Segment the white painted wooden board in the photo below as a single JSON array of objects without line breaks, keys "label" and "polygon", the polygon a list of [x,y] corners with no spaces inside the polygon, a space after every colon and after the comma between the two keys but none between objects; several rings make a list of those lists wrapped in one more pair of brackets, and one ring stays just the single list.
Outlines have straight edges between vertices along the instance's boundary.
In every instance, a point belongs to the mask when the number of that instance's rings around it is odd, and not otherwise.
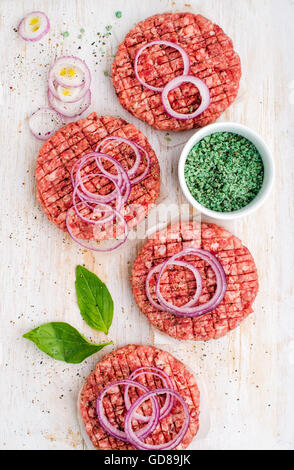
[{"label": "white painted wooden board", "polygon": [[[132,342],[157,345],[168,348],[205,379],[210,396],[211,430],[206,438],[193,444],[194,449],[289,449],[294,447],[293,421],[294,361],[293,271],[294,257],[293,235],[294,179],[293,145],[294,91],[293,31],[294,5],[293,0],[208,0],[204,1],[132,0],[0,0],[0,87],[1,211],[1,286],[0,379],[1,406],[0,425],[0,449],[84,449],[76,417],[76,397],[81,384],[105,350],[79,365],[69,365],[52,360],[41,352],[30,342],[21,338],[23,333],[42,323],[54,320],[69,322],[94,341],[105,341],[104,335],[94,332],[81,319],[76,302],[74,286],[75,266],[83,262],[107,283],[115,301],[115,316],[109,335],[116,347]],[[259,132],[273,150],[277,168],[275,188],[269,201],[255,214],[243,220],[223,224],[247,244],[255,257],[260,277],[260,292],[255,303],[255,314],[245,321],[241,327],[217,342],[193,343],[177,342],[155,331],[135,306],[128,280],[132,263],[143,240],[133,240],[117,253],[101,255],[83,251],[46,219],[35,198],[34,166],[40,143],[30,135],[26,118],[40,105],[45,104],[46,78],[49,64],[59,55],[70,53],[84,57],[93,72],[93,102],[90,110],[121,116],[133,123],[147,136],[159,157],[162,171],[162,199],[178,205],[184,202],[177,180],[177,163],[181,149],[190,134],[172,135],[172,140],[168,145],[163,133],[155,131],[129,115],[116,100],[110,78],[104,77],[104,71],[110,71],[113,52],[126,33],[138,21],[153,14],[170,10],[201,13],[221,25],[232,38],[242,61],[243,75],[239,98],[221,119],[243,123]],[[32,10],[44,10],[51,19],[51,32],[37,44],[24,43],[13,30],[23,15]],[[90,45],[108,24],[112,25],[112,36],[106,41],[104,57]],[[82,39],[77,38],[81,26],[86,29]],[[116,10],[122,10],[122,19],[115,19]],[[70,36],[64,39],[60,33],[69,30]]]}]

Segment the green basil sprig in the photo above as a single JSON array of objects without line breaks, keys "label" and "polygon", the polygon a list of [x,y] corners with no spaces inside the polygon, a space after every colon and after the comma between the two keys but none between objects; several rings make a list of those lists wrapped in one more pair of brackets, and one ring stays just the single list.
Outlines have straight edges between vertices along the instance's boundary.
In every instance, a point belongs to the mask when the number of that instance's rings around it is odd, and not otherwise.
[{"label": "green basil sprig", "polygon": [[113,300],[106,286],[96,275],[79,264],[76,269],[76,283],[75,281],[77,299],[81,314],[86,323],[92,328],[96,330],[101,331],[107,334],[112,322],[113,316]]},{"label": "green basil sprig", "polygon": [[56,360],[64,361],[67,363],[79,363],[88,357],[97,352],[107,345],[112,344],[112,341],[107,343],[97,344],[90,342],[73,327],[67,323],[61,322],[52,322],[41,325],[34,329],[23,335],[23,337],[34,342],[38,348]]}]

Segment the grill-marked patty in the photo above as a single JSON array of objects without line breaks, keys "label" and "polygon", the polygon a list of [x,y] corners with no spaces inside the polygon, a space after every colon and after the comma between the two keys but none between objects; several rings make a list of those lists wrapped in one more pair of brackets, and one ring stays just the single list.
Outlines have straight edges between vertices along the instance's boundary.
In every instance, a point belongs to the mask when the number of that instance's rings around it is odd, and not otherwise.
[{"label": "grill-marked patty", "polygon": [[[169,131],[180,131],[204,126],[213,122],[231,105],[237,96],[241,74],[241,65],[239,56],[234,50],[232,41],[219,26],[202,16],[189,13],[166,13],[155,15],[139,23],[127,35],[124,40],[119,46],[112,68],[112,74],[113,84],[119,100],[123,107],[135,116],[157,129]],[[137,52],[143,45],[156,40],[164,40],[177,43],[188,53],[191,65],[190,74],[202,79],[207,85],[210,91],[211,102],[207,110],[198,117],[188,120],[178,120],[169,116],[165,111],[161,99],[161,94],[148,89],[139,83],[135,75],[134,68],[134,60]],[[166,48],[159,45],[154,45],[144,51],[139,60],[138,72],[145,83],[160,88],[175,77],[183,73],[183,61],[179,52],[172,48]],[[186,114],[196,110],[200,103],[200,96],[197,88],[187,83],[169,94],[170,103],[175,111]]]},{"label": "grill-marked patty", "polygon": [[[66,231],[65,219],[67,211],[72,205],[72,199],[73,189],[70,174],[73,164],[84,155],[95,150],[98,143],[107,136],[115,135],[129,139],[139,144],[146,149],[150,156],[151,160],[150,170],[146,178],[132,187],[130,196],[126,204],[124,213],[130,227],[136,226],[147,214],[159,195],[160,183],[160,167],[156,156],[144,135],[132,125],[121,119],[107,116],[98,117],[96,113],[92,113],[85,119],[69,123],[55,133],[42,147],[37,158],[36,167],[37,197],[47,217],[61,229]],[[128,145],[121,144],[116,149],[109,147],[105,150],[114,157],[127,169],[132,166],[135,158],[134,153]],[[75,235],[85,239],[93,239],[93,226],[82,222],[76,215],[71,220]],[[113,191],[113,185],[106,179],[98,179],[103,189],[103,195]],[[83,169],[83,175],[93,172],[97,173],[97,168],[93,164]],[[86,184],[89,191],[94,192],[93,179]],[[141,166],[136,174],[137,177],[145,170],[144,158]],[[105,163],[105,169],[110,168]],[[103,239],[103,233],[101,233],[101,239]]]},{"label": "grill-marked patty", "polygon": [[[131,281],[133,293],[138,306],[156,328],[178,339],[206,341],[212,339],[217,339],[236,327],[252,312],[252,305],[258,291],[258,276],[254,260],[248,249],[243,245],[239,239],[223,228],[214,224],[191,222],[184,222],[174,224],[162,231],[156,233],[144,246],[139,253],[133,267]],[[189,247],[200,248],[209,251],[215,255],[221,263],[226,275],[228,286],[226,294],[223,300],[215,310],[201,317],[195,318],[180,317],[167,312],[160,311],[153,307],[146,296],[145,283],[148,272],[151,268],[184,249]],[[189,301],[195,292],[196,284],[194,276],[190,271],[182,267],[173,266],[162,276],[161,291],[165,298],[180,306]],[[210,266],[195,256],[184,257],[199,269],[203,282],[203,291],[198,303],[205,303],[214,295],[216,284],[216,278]],[[156,280],[155,275],[150,282],[150,289],[154,294]]]},{"label": "grill-marked patty", "polygon": [[[199,414],[200,394],[195,379],[182,363],[169,353],[156,348],[152,346],[128,345],[117,350],[107,355],[97,364],[96,368],[88,377],[80,395],[80,406],[81,416],[87,433],[95,447],[100,450],[118,450],[135,449],[132,445],[111,437],[100,425],[96,413],[96,403],[98,392],[109,383],[122,379],[127,379],[132,372],[141,366],[154,366],[164,371],[171,379],[175,388],[184,398],[190,413],[190,424],[187,432],[182,442],[176,449],[185,449],[190,443],[199,430]],[[177,401],[168,417],[162,420],[150,437],[146,439],[146,443],[153,444],[164,443],[174,438],[183,421],[183,409]],[[104,402],[105,412],[112,424],[123,430],[124,418],[126,412],[123,399],[123,387],[119,389],[113,389],[111,394],[108,394]],[[156,383],[152,374],[137,378],[141,383],[150,389],[161,388],[161,381]],[[137,390],[130,388],[130,397],[133,401],[138,397]],[[161,403],[165,398],[161,396]]]}]

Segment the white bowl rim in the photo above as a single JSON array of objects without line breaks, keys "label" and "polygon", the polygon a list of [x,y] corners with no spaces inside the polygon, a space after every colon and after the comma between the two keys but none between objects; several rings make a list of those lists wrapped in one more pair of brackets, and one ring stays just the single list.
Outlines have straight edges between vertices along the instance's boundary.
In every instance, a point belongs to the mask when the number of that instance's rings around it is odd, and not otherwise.
[{"label": "white bowl rim", "polygon": [[[247,216],[260,208],[264,204],[272,189],[275,176],[275,167],[272,153],[262,137],[249,127],[238,123],[230,122],[223,122],[209,125],[195,132],[192,137],[188,140],[183,149],[179,160],[178,169],[178,175],[181,188],[188,202],[200,212],[209,217],[222,220],[232,220]],[[184,174],[185,165],[189,152],[195,144],[205,137],[216,132],[230,132],[238,134],[246,138],[254,144],[259,152],[264,164],[264,182],[257,196],[246,206],[240,210],[227,213],[213,211],[203,206],[194,199],[187,186]]]}]

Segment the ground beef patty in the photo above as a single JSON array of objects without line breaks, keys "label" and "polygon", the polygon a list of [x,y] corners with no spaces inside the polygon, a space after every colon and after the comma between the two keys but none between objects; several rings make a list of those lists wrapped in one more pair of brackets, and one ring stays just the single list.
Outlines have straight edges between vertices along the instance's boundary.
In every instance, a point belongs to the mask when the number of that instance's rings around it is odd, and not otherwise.
[{"label": "ground beef patty", "polygon": [[[160,167],[156,156],[144,135],[132,125],[121,119],[107,116],[100,117],[93,113],[85,119],[70,123],[56,132],[42,147],[37,158],[36,167],[37,196],[47,217],[61,229],[66,231],[65,219],[67,211],[72,205],[72,197],[73,189],[70,174],[73,164],[84,155],[95,150],[98,143],[104,138],[111,135],[127,138],[139,144],[147,150],[151,159],[150,171],[146,178],[132,187],[131,194],[125,207],[124,214],[128,223],[129,227],[134,227],[147,215],[150,208],[156,201],[160,187]],[[127,169],[133,165],[135,156],[130,147],[121,143],[116,149],[109,148],[105,150],[117,159]],[[71,226],[74,226],[74,234],[80,238],[89,239],[93,238],[93,226],[84,223],[76,216],[71,222]],[[103,188],[103,194],[107,194],[114,189],[111,183],[106,179],[100,184]],[[93,173],[93,167],[96,174],[97,167],[89,165],[83,169],[84,174]],[[138,175],[144,171],[144,166],[143,162],[136,175]],[[91,180],[87,189],[92,191],[91,186]],[[104,168],[108,168],[106,163]]]},{"label": "ground beef patty", "polygon": [[[190,425],[182,442],[176,449],[184,449],[189,445],[199,428],[199,414],[200,394],[195,379],[182,363],[170,354],[166,352],[151,346],[128,345],[113,352],[104,357],[97,365],[95,370],[89,375],[80,395],[80,408],[82,420],[88,435],[95,448],[102,450],[116,450],[135,449],[132,445],[111,437],[100,425],[96,413],[96,402],[98,393],[109,383],[122,379],[127,379],[132,372],[141,366],[154,366],[164,371],[171,379],[175,388],[185,400],[190,412]],[[171,440],[180,429],[183,421],[183,410],[180,403],[176,402],[169,415],[161,421],[151,436],[147,438],[146,442],[153,445]],[[104,403],[105,414],[113,425],[123,430],[124,418],[126,412],[123,399],[123,386],[120,391],[114,389],[112,393],[106,396]],[[150,389],[161,387],[161,381],[155,383],[155,377],[151,375],[144,375],[137,379]],[[137,396],[137,389],[130,388],[130,397],[133,402]],[[165,400],[163,395],[160,400]]]},{"label": "ground beef patty", "polygon": [[[141,311],[145,314],[152,324],[162,331],[177,339],[205,341],[218,338],[235,328],[252,312],[252,304],[258,292],[258,276],[254,260],[248,249],[242,245],[241,241],[226,230],[214,224],[191,222],[181,222],[173,225],[162,231],[157,233],[145,244],[134,263],[131,280],[132,288],[135,299]],[[169,313],[160,311],[153,307],[146,297],[145,283],[148,272],[151,268],[184,249],[189,247],[201,248],[214,254],[221,263],[226,275],[228,287],[226,294],[223,300],[215,310],[201,317],[195,318],[180,317]],[[195,292],[196,284],[194,276],[190,271],[182,267],[174,266],[166,272],[161,281],[161,291],[165,298],[172,301],[176,305],[181,306],[190,300]],[[203,282],[203,288],[199,303],[205,303],[214,295],[216,284],[215,274],[207,263],[194,256],[184,258],[199,269]],[[150,282],[150,291],[155,293],[156,276]]]},{"label": "ground beef patty", "polygon": [[[119,46],[112,68],[113,83],[120,102],[129,112],[157,129],[169,131],[180,131],[204,126],[213,122],[231,105],[237,96],[241,74],[240,58],[234,50],[232,41],[223,31],[220,27],[202,16],[189,13],[166,13],[156,15],[138,23],[136,27],[130,31]],[[156,40],[165,40],[177,43],[188,53],[191,65],[190,74],[202,79],[210,89],[211,103],[207,110],[198,117],[188,120],[178,120],[169,116],[165,111],[161,101],[161,94],[150,90],[140,84],[135,75],[134,68],[134,60],[137,52],[145,44]],[[183,68],[183,62],[180,53],[172,48],[158,45],[154,45],[144,51],[140,57],[138,72],[144,82],[156,87],[162,87],[174,77],[182,74]],[[200,103],[200,96],[196,87],[187,83],[169,94],[170,103],[175,111],[186,114],[197,109]]]}]

